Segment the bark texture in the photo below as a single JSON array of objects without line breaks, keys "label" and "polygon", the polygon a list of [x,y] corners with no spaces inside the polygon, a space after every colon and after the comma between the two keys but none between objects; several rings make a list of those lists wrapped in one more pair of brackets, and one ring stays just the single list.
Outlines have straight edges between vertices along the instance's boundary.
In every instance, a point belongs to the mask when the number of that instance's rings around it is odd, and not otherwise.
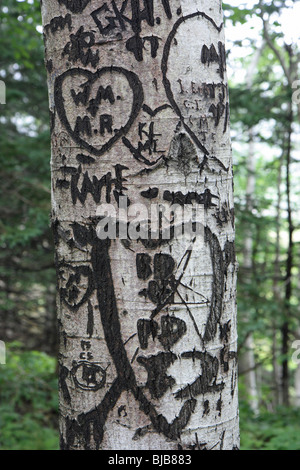
[{"label": "bark texture", "polygon": [[[232,168],[229,128],[229,109],[223,25],[221,2],[213,0],[106,0],[42,0],[52,133],[52,218],[55,237],[58,280],[58,315],[60,327],[60,420],[62,449],[235,449],[239,446],[236,362],[236,261],[234,247],[234,226]],[[160,229],[158,238],[132,237],[101,240],[97,235],[99,204],[110,203],[118,209],[122,196],[127,196],[129,209],[140,203],[150,211],[154,203],[198,206],[202,215],[196,223],[204,229],[195,235],[175,238],[171,221],[170,239],[163,239]]]}]

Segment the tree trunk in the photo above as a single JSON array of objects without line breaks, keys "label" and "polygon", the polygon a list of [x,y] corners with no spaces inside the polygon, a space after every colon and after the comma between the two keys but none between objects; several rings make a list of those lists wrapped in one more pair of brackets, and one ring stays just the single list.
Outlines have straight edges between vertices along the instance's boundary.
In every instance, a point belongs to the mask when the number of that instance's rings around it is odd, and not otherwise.
[{"label": "tree trunk", "polygon": [[[281,277],[280,262],[280,240],[282,220],[281,213],[282,189],[281,187],[282,183],[282,171],[284,159],[284,150],[283,150],[279,160],[278,174],[277,179],[277,192],[276,215],[276,234],[275,253],[274,266],[273,289],[273,295],[279,311],[280,307],[283,311],[284,308],[281,290],[279,285],[279,281]],[[280,379],[280,369],[278,361],[279,346],[278,335],[278,331],[280,331],[278,319],[278,315],[274,315],[272,319],[272,371],[274,395],[273,403],[275,408],[280,404],[282,404],[282,393]]]},{"label": "tree trunk", "polygon": [[290,341],[289,334],[289,326],[291,314],[292,279],[293,257],[293,234],[294,230],[292,218],[291,195],[290,173],[292,142],[292,133],[293,115],[292,102],[290,100],[288,112],[288,124],[286,150],[286,185],[287,207],[288,237],[288,246],[286,264],[285,289],[285,298],[284,321],[281,327],[282,343],[282,350],[281,350],[283,358],[282,365],[282,373],[281,377],[282,395],[283,403],[285,406],[289,406],[289,358],[289,345]]},{"label": "tree trunk", "polygon": [[[245,342],[245,351],[239,359],[240,367],[240,371],[244,376],[246,391],[252,411],[257,415],[259,410],[257,385],[255,365],[255,358],[254,353],[255,347],[252,333],[249,333]],[[249,128],[249,141],[247,161],[246,205],[246,212],[251,214],[254,204],[256,177],[256,162],[254,136],[255,127]],[[250,286],[251,282],[251,275],[253,267],[253,234],[250,226],[248,232],[245,238],[243,253],[243,268],[245,269],[244,282]],[[246,85],[249,90],[253,85],[254,75],[265,44],[264,43],[257,49],[247,70]],[[249,322],[249,317],[244,320]],[[250,306],[250,297],[249,304]]]},{"label": "tree trunk", "polygon": [[[259,409],[255,362],[254,350],[255,350],[253,335],[251,331],[247,336],[243,347],[244,351],[239,358],[239,373],[244,376],[244,380],[247,398],[248,398],[250,407],[255,414],[258,414]],[[254,144],[253,127],[249,131],[249,143],[247,161],[247,173],[246,196],[246,212],[251,213],[253,209],[253,201],[255,189],[255,155]],[[253,265],[253,236],[251,232],[251,227],[248,227],[248,232],[245,238],[243,252],[243,262],[244,276],[243,280],[246,286],[250,289],[251,281],[251,276]],[[248,323],[250,319],[249,315],[245,315],[244,323]],[[249,307],[250,305],[250,296],[248,293]]]},{"label": "tree trunk", "polygon": [[[62,449],[164,449],[236,449],[239,444],[237,400],[236,345],[236,261],[234,247],[232,168],[229,131],[229,108],[221,2],[200,0],[108,1],[101,5],[95,0],[43,0],[42,6],[50,103],[52,142],[52,219],[55,237],[58,280],[58,314],[60,329],[60,424]],[[185,209],[193,207],[193,221],[189,225]],[[174,204],[179,211],[184,208],[184,220],[175,216]],[[184,235],[177,233],[184,227]]]}]

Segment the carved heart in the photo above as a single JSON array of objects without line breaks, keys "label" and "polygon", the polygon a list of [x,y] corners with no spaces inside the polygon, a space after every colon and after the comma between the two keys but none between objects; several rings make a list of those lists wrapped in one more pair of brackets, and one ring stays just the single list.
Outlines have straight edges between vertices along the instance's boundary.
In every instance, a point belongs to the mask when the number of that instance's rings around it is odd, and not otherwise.
[{"label": "carved heart", "polygon": [[140,110],[144,99],[142,84],[134,73],[120,67],[105,67],[93,73],[87,70],[77,68],[68,70],[56,79],[54,89],[54,98],[57,112],[62,123],[74,141],[94,155],[100,156],[109,150],[120,137],[126,135],[132,125]]},{"label": "carved heart", "polygon": [[93,283],[93,274],[89,266],[84,265],[78,266],[73,266],[62,262],[59,268],[60,288],[59,290],[61,299],[71,310],[75,311],[88,300],[94,288]]},{"label": "carved heart", "polygon": [[90,2],[92,0],[59,0],[59,4],[64,4],[68,10],[69,9],[73,13],[82,13],[82,12]]},{"label": "carved heart", "polygon": [[[203,12],[197,12],[181,18],[175,23],[165,43],[161,66],[163,75],[163,82],[168,99],[181,121],[184,127],[198,147],[205,155],[209,155],[209,139],[206,118],[212,114],[216,128],[221,122],[221,117],[225,131],[227,126],[228,108],[226,93],[226,86],[223,82],[225,66],[225,51],[224,46],[219,39],[219,34],[224,25],[217,26],[213,20]],[[193,44],[197,44],[197,50],[199,50],[198,59],[187,68],[185,57],[189,55],[189,50]]]},{"label": "carved heart", "polygon": [[[140,282],[131,289],[128,302],[122,303],[122,309],[126,306],[126,314],[119,312],[114,284],[119,285],[122,277],[122,267],[118,264],[120,273],[116,273],[116,264],[110,257],[110,244],[101,240],[92,255],[92,262],[98,284],[97,295],[102,324],[107,346],[117,370],[120,390],[122,382],[124,389],[131,391],[140,404],[140,408],[148,416],[156,430],[171,439],[176,439],[178,435],[186,426],[195,410],[198,396],[210,390],[221,390],[222,384],[214,384],[213,380],[217,373],[219,365],[218,359],[197,350],[199,334],[198,324],[204,340],[208,342],[215,338],[222,314],[224,281],[226,268],[218,238],[205,226],[205,234],[206,256],[202,258],[212,257],[207,273],[212,277],[212,286],[204,286],[205,297],[210,295],[206,309],[199,316],[208,314],[207,321],[195,322],[186,298],[179,298],[171,315],[166,314],[165,307],[172,310],[172,291],[166,298],[151,292],[151,302],[160,304],[153,311],[151,305],[144,304],[143,311],[145,318],[140,318],[141,309],[132,306],[132,302],[141,286]],[[188,249],[184,255],[179,257],[177,268],[172,256],[166,253],[157,253],[152,256],[140,253],[136,260],[137,277],[147,283],[152,274],[158,290],[163,287],[174,290],[174,298],[178,286],[185,287],[190,299],[194,285],[187,284],[183,272],[190,280],[189,263],[192,253]],[[158,399],[168,400],[172,405],[174,412],[164,416],[158,406]],[[125,262],[124,266],[129,265],[134,266],[135,251],[131,249],[127,254],[123,253]],[[177,370],[170,369],[178,358],[178,348],[186,347],[180,355],[182,359]],[[184,384],[180,375],[189,367],[191,372],[188,376],[191,381]],[[110,402],[115,403],[118,399],[115,390],[111,392]],[[194,367],[193,358],[197,361],[200,367]],[[192,387],[193,392],[188,396],[188,387]],[[178,341],[184,338],[182,345],[178,347]],[[197,335],[190,335],[194,328]],[[121,252],[113,255],[118,259]],[[114,244],[115,251],[119,248]],[[130,337],[130,341],[123,340]]]}]

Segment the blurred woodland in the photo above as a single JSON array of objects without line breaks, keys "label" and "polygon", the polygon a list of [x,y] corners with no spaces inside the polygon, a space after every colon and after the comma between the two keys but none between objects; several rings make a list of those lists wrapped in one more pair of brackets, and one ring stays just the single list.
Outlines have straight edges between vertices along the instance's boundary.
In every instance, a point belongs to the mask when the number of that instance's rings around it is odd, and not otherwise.
[{"label": "blurred woodland", "polygon": [[[235,178],[235,202],[236,248],[239,265],[238,288],[239,364],[241,449],[300,450],[300,366],[295,359],[295,342],[300,340],[300,149],[299,126],[300,113],[299,36],[294,38],[285,23],[296,21],[294,9],[299,2],[289,0],[258,1],[246,3],[224,3],[228,74],[230,89],[231,123]],[[0,79],[6,84],[6,105],[0,104],[0,168],[1,180],[0,195],[0,339],[6,343],[6,364],[0,365],[0,450],[58,450],[56,357],[57,353],[55,301],[56,289],[53,242],[50,224],[50,139],[48,101],[39,0],[0,0]]]}]

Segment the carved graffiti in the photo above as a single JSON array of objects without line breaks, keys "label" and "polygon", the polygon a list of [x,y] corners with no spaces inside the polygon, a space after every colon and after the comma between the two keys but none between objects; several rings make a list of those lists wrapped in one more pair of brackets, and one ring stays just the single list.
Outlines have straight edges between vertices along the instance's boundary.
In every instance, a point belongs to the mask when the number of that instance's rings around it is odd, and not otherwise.
[{"label": "carved graffiti", "polygon": [[[193,141],[201,151],[206,158],[209,155],[207,137],[213,138],[208,133],[208,127],[207,120],[212,116],[214,120],[215,127],[218,127],[222,117],[223,127],[223,133],[225,133],[227,128],[229,108],[228,107],[228,96],[227,87],[224,83],[208,82],[203,81],[201,84],[196,84],[192,79],[189,81],[187,73],[184,81],[180,76],[175,79],[170,79],[169,69],[172,71],[174,77],[174,66],[178,74],[184,72],[180,70],[180,61],[177,60],[177,50],[179,47],[179,37],[187,38],[184,32],[188,33],[187,24],[198,19],[208,28],[213,29],[217,32],[221,31],[223,25],[218,26],[209,16],[202,12],[197,12],[181,18],[175,23],[171,32],[168,37],[164,46],[162,61],[163,82],[168,99],[183,124],[184,128],[189,134]],[[213,66],[217,66],[215,73],[218,78],[224,79],[224,73],[226,68],[225,51],[224,45],[219,41],[217,45],[212,44],[208,47],[204,43],[200,55],[200,59],[202,66],[202,80],[207,75],[211,77],[211,71]],[[186,98],[186,94],[189,90],[189,99]],[[192,94],[195,98],[191,99]]]},{"label": "carved graffiti", "polygon": [[[64,346],[70,341],[77,355],[60,367],[61,394],[65,404],[77,410],[71,390],[89,392],[94,404],[79,415],[65,418],[62,448],[73,449],[79,441],[87,449],[102,446],[107,418],[113,409],[118,424],[131,413],[131,405],[124,404],[124,395],[129,396],[146,419],[147,426],[135,430],[133,441],[142,438],[146,433],[155,431],[170,441],[179,441],[196,411],[206,419],[216,410],[221,417],[224,404],[224,377],[236,355],[230,349],[232,324],[226,315],[224,297],[235,260],[234,243],[221,238],[218,230],[233,223],[232,208],[222,199],[220,187],[206,178],[206,172],[228,172],[231,167],[219,160],[221,152],[214,153],[215,136],[228,131],[229,113],[225,47],[218,37],[223,28],[205,13],[199,11],[184,16],[178,2],[167,0],[107,0],[99,3],[94,11],[90,0],[57,0],[64,15],[54,17],[45,27],[45,33],[53,39],[63,35],[66,39],[59,53],[64,72],[58,71],[54,59],[46,62],[53,86],[51,114],[54,176],[52,187],[57,212],[64,197],[68,200],[71,216],[53,222],[55,243],[58,247],[58,285],[59,301],[64,307],[69,328],[62,332]],[[201,237],[195,231],[188,239],[177,244],[173,219],[169,224],[169,239],[163,236],[161,210],[157,238],[129,237],[122,241],[98,238],[96,228],[99,218],[94,211],[95,205],[105,202],[120,208],[124,194],[130,209],[137,199],[147,205],[159,202],[165,206],[201,206],[207,217]],[[209,43],[200,42],[196,64],[186,69],[181,41],[189,41],[189,31],[208,31]],[[202,250],[204,271],[200,281],[192,272]],[[127,269],[132,277],[128,301],[124,294],[128,280],[124,273]],[[149,63],[157,70],[157,77],[150,79],[151,93],[146,92],[147,81],[152,72]],[[206,449],[206,443],[198,442],[197,432],[191,448]],[[174,414],[160,405],[169,401],[174,405]],[[82,11],[90,23],[78,24]],[[131,70],[146,70],[145,76],[139,77]],[[218,350],[214,343],[220,340],[225,348]],[[105,359],[99,356],[101,340]],[[217,395],[218,401],[213,402],[209,393]],[[163,17],[168,26],[163,32],[162,23]],[[123,55],[117,55],[117,40]],[[74,335],[78,322],[82,330]],[[220,449],[225,440],[220,434]],[[236,378],[232,376],[233,390]]]},{"label": "carved graffiti", "polygon": [[[159,149],[157,145],[158,139],[156,138],[162,135],[159,133],[155,133],[154,128],[154,122],[150,122],[148,126],[144,121],[139,123],[138,131],[139,139],[137,147],[136,147],[125,137],[122,138],[124,144],[130,151],[135,159],[149,166],[155,165],[162,155],[163,151]],[[150,159],[151,155],[152,156],[156,154],[160,154],[160,156],[155,159]]]},{"label": "carved graffiti", "polygon": [[62,263],[59,267],[59,278],[61,283],[60,292],[60,296],[63,302],[72,310],[76,310],[88,300],[93,289],[93,274],[89,266],[78,266],[74,267],[71,265]]},{"label": "carved graffiti", "polygon": [[[106,2],[91,14],[92,17],[99,30],[100,34],[106,37],[112,34],[122,39],[122,34],[129,27],[135,34],[126,41],[126,49],[132,53],[137,61],[142,61],[145,45],[145,43],[150,43],[151,57],[155,59],[159,45],[159,37],[154,35],[141,37],[142,27],[142,22],[145,21],[148,25],[152,27],[156,24],[160,24],[160,17],[155,18],[154,11],[154,0],[144,0],[141,2],[137,0],[132,0],[130,3],[126,0],[122,2],[121,6],[118,6],[116,2],[113,0],[110,2]],[[165,13],[168,19],[172,18],[171,6],[169,0],[162,0],[162,5]],[[144,4],[141,8],[141,3]]]},{"label": "carved graffiti", "polygon": [[94,362],[84,361],[79,361],[73,368],[71,371],[75,384],[75,385],[83,390],[92,391],[97,391],[105,385],[106,379],[106,374],[104,369],[98,364]]},{"label": "carved graffiti", "polygon": [[[127,133],[136,117],[143,103],[143,93],[142,86],[137,76],[133,73],[120,67],[105,67],[93,73],[83,69],[70,69],[58,77],[55,82],[55,93],[54,97],[58,115],[62,123],[74,141],[94,155],[98,156],[102,155],[110,149],[115,142]],[[110,83],[111,75],[119,78],[123,88],[128,93],[120,95],[118,89],[112,90]],[[110,114],[101,112],[101,105],[104,101],[110,104],[111,110]],[[66,109],[64,105],[67,97],[72,100],[73,109]],[[69,79],[77,83],[77,90],[72,87],[68,88]],[[71,122],[75,110],[77,114],[75,122]],[[126,106],[126,111],[120,107],[120,103]]]},{"label": "carved graffiti", "polygon": [[218,53],[213,43],[208,49],[208,46],[204,45],[203,45],[201,53],[201,62],[204,64],[210,65],[210,63],[216,63],[219,65],[218,72],[219,73],[221,78],[223,79],[224,77],[224,71],[226,68],[226,58],[225,47],[223,43],[219,41],[218,44]]},{"label": "carved graffiti", "polygon": [[83,65],[86,66],[90,64],[94,67],[98,66],[99,60],[99,50],[93,52],[91,48],[95,45],[95,40],[94,33],[90,32],[85,32],[82,25],[75,34],[70,34],[70,40],[64,47],[62,55],[64,56],[68,56],[68,60],[74,63],[76,63],[79,59]]},{"label": "carved graffiti", "polygon": [[58,1],[60,5],[64,4],[68,10],[69,9],[72,13],[81,13],[86,7],[90,2],[92,0],[58,0]]},{"label": "carved graffiti", "polygon": [[71,31],[72,29],[72,15],[68,14],[64,16],[66,17],[61,16],[55,17],[51,20],[49,24],[45,25],[44,29],[47,35],[50,31],[54,35],[57,31],[62,30],[67,26],[68,26],[68,30]]},{"label": "carved graffiti", "polygon": [[[97,411],[106,409],[105,416],[114,406],[123,390],[130,390],[139,404],[141,410],[148,416],[156,430],[171,439],[177,439],[177,433],[185,428],[195,408],[197,401],[196,397],[205,393],[222,391],[224,384],[215,382],[221,360],[226,367],[230,356],[223,354],[220,359],[196,350],[181,353],[182,360],[199,361],[199,375],[189,385],[175,392],[175,399],[184,400],[179,414],[170,424],[164,416],[159,416],[154,404],[146,396],[142,388],[138,386],[134,370],[126,352],[122,338],[122,326],[116,300],[110,257],[111,240],[100,240],[96,237],[92,228],[88,229],[77,224],[73,228],[74,237],[80,245],[92,245],[91,263],[93,275],[92,288],[91,286],[79,301],[77,288],[81,276],[90,277],[90,269],[83,267],[76,272],[69,274],[68,280],[62,290],[63,299],[67,298],[67,305],[74,310],[91,295],[91,289],[96,289],[100,315],[106,342],[117,372],[117,377],[111,387],[106,393],[105,398],[97,407]],[[137,330],[140,346],[145,353],[149,346],[149,338],[159,341],[165,351],[155,354],[136,356],[137,363],[143,366],[147,372],[146,387],[153,399],[159,399],[176,384],[176,379],[166,371],[179,358],[171,350],[187,332],[186,323],[183,319],[168,315],[163,315],[159,323],[155,318],[165,305],[174,302],[174,295],[182,279],[182,274],[177,279],[174,274],[176,262],[170,255],[161,253],[155,254],[153,258],[147,253],[139,253],[136,257],[137,277],[146,282],[152,277],[148,284],[147,294],[156,306],[150,318],[140,319],[137,324]],[[228,334],[228,329],[220,323],[222,311],[222,292],[224,285],[225,261],[217,237],[206,227],[205,238],[211,252],[213,269],[212,296],[209,302],[209,314],[203,339],[206,343],[216,336],[218,324],[222,334]],[[102,365],[93,361],[89,341],[82,341],[82,352],[79,361],[75,363],[71,372],[76,386],[84,390],[98,390],[104,386],[106,379],[105,371]],[[98,428],[95,438],[98,446],[103,438],[104,417],[101,425],[93,419],[95,411],[91,410],[75,420],[69,422],[68,445],[72,445],[72,434],[75,428],[77,433],[83,436],[88,422],[94,421]],[[190,251],[182,264],[182,273],[186,270],[190,257]],[[90,316],[89,330],[91,334],[93,321]],[[234,262],[232,257],[229,262]]]},{"label": "carved graffiti", "polygon": [[[125,166],[118,164],[115,167],[115,176],[113,179],[111,172],[110,172],[98,179],[96,176],[90,177],[87,171],[83,174],[82,180],[81,177],[81,171],[77,171],[72,174],[70,182],[72,201],[75,205],[78,199],[83,205],[87,198],[89,193],[97,204],[102,200],[102,194],[105,190],[105,199],[107,203],[111,203],[111,195],[113,195],[117,203],[119,198],[127,188],[123,184],[126,180],[121,173],[128,168]],[[81,180],[81,187],[79,187],[80,183],[80,178]]]}]

